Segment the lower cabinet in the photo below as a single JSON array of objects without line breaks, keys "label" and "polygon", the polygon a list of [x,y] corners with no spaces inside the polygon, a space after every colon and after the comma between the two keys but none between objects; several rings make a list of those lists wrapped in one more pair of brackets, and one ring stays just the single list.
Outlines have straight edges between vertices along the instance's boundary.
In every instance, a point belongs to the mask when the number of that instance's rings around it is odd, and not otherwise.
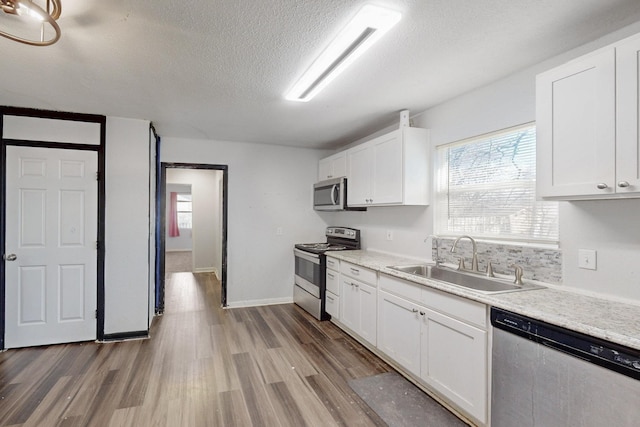
[{"label": "lower cabinet", "polygon": [[340,285],[339,260],[327,257],[326,262],[327,266],[326,275],[325,311],[335,320],[339,320],[340,316]]},{"label": "lower cabinet", "polygon": [[380,275],[378,298],[378,348],[408,372],[481,424],[486,424],[488,407],[488,368],[487,331],[482,324],[486,322],[486,306],[481,304],[384,275]]},{"label": "lower cabinet", "polygon": [[432,310],[427,309],[422,317],[420,378],[432,387],[473,417],[484,423],[487,417],[488,394],[487,332]]},{"label": "lower cabinet", "polygon": [[377,323],[376,312],[376,308],[377,302],[376,297],[377,291],[375,287],[347,276],[341,275],[340,303],[340,321],[354,332],[371,344],[375,346],[377,333],[376,328]]},{"label": "lower cabinet", "polygon": [[421,331],[420,312],[424,313],[424,309],[415,304],[381,290],[378,295],[379,302],[378,307],[379,316],[378,327],[378,348],[415,376],[420,376],[421,370],[420,366],[421,360],[421,346],[420,337]]}]

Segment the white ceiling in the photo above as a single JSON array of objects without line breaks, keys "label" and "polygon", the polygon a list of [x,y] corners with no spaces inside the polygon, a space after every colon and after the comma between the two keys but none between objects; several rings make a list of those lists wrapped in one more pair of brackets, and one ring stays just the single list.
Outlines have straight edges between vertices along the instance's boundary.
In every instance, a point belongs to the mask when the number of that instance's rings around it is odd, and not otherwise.
[{"label": "white ceiling", "polygon": [[639,0],[372,0],[368,2],[401,10],[404,18],[377,44],[308,104],[285,101],[283,95],[324,47],[366,1],[356,0],[62,0],[62,40],[50,47],[30,47],[0,37],[0,104],[152,120],[161,136],[253,142],[325,148],[360,138],[398,120],[397,112],[403,109],[418,112],[640,20]]}]

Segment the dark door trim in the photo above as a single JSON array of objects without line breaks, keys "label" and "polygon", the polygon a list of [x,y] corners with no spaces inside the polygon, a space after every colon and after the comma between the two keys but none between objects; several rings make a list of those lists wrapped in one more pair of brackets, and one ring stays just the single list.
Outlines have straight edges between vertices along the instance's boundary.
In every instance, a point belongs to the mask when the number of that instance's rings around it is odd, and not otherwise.
[{"label": "dark door trim", "polygon": [[228,166],[211,164],[182,163],[160,162],[160,180],[157,190],[157,202],[158,211],[156,214],[156,229],[158,233],[156,265],[157,265],[156,284],[156,314],[161,314],[164,312],[165,282],[165,258],[166,236],[166,202],[166,179],[167,169],[173,168],[183,169],[219,170],[223,172],[223,195],[222,218],[222,238],[221,303],[223,307],[227,307],[227,249],[228,207]]},{"label": "dark door trim", "polygon": [[[105,288],[104,275],[105,267],[104,244],[105,238],[106,192],[105,178],[106,116],[52,111],[0,106],[0,164],[2,164],[2,173],[0,173],[0,250],[4,253],[6,249],[6,175],[6,146],[11,145],[19,145],[45,148],[68,149],[96,151],[98,156],[98,221],[97,278],[97,290],[96,339],[100,341],[104,339],[105,301]],[[21,116],[96,123],[100,124],[100,141],[99,145],[56,143],[41,141],[3,139],[3,119],[5,115],[12,116]],[[5,348],[5,274],[5,267],[4,260],[0,259],[0,350]]]}]

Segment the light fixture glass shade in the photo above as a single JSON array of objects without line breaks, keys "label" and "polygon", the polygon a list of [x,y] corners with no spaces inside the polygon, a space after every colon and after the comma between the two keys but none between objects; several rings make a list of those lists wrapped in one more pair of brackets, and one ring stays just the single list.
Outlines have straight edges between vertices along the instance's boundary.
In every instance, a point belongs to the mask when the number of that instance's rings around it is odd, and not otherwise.
[{"label": "light fixture glass shade", "polygon": [[61,34],[60,28],[56,21],[59,17],[61,12],[61,0],[43,0],[38,3],[32,0],[0,0],[0,10],[5,13],[0,13],[0,36],[19,42],[35,46],[48,46],[58,41]]},{"label": "light fixture glass shade", "polygon": [[401,14],[396,11],[372,5],[365,5],[320,55],[305,72],[284,97],[288,100],[305,102],[310,100],[378,40],[401,19]]}]

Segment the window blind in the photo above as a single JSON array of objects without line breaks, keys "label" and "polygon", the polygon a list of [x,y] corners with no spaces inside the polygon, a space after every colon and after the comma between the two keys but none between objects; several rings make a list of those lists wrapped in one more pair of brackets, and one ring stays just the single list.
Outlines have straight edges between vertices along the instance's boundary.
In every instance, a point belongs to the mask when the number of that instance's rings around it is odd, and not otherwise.
[{"label": "window blind", "polygon": [[523,126],[438,147],[436,151],[436,233],[444,235],[456,235],[469,234],[476,237],[550,243],[558,241],[558,202],[536,201],[535,191],[536,183],[536,135],[535,124]]}]

